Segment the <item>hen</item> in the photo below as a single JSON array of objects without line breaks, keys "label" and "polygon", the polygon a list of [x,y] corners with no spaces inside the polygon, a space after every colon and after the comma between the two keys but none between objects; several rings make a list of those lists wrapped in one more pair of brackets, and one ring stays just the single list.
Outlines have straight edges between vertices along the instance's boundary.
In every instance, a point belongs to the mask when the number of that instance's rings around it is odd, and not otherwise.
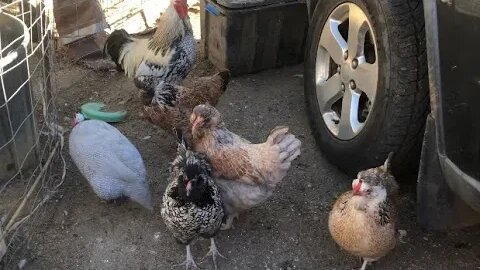
[{"label": "hen", "polygon": [[[135,38],[130,35],[123,29],[113,31],[108,38],[104,46],[104,54],[116,63],[118,70],[124,70],[128,77],[133,78],[140,76],[154,77],[169,83],[178,83],[186,77],[192,68],[196,57],[196,43],[188,14],[188,6],[186,0],[174,0],[168,8],[161,16],[157,23],[157,28],[154,34],[149,38]],[[143,88],[141,83],[137,83],[137,87]]]},{"label": "hen", "polygon": [[211,166],[204,155],[192,152],[187,150],[184,144],[179,144],[177,156],[171,165],[170,172],[169,183],[164,193],[161,214],[164,221],[168,229],[179,242],[186,245],[186,259],[184,264],[187,270],[190,266],[197,268],[197,267],[190,250],[190,243],[198,237],[211,238],[211,244],[210,249],[205,257],[212,256],[215,267],[217,269],[216,256],[222,256],[218,251],[214,241],[214,237],[219,230],[224,216],[224,212],[221,199],[218,188],[212,178],[211,173]]},{"label": "hen", "polygon": [[[182,132],[190,142],[191,136],[189,121],[189,117],[192,111],[195,106],[203,103],[207,103],[215,105],[218,101],[220,97],[225,91],[230,78],[230,71],[223,71],[211,76],[198,78],[195,82],[194,88],[189,88],[160,81],[154,82],[156,86],[154,90],[153,96],[148,93],[144,95],[145,101],[148,105],[144,106],[144,114],[153,124],[157,125],[166,130],[172,130],[172,128],[183,131]],[[142,75],[137,79],[142,80]]]},{"label": "hen", "polygon": [[105,200],[112,200],[127,197],[140,204],[146,208],[152,210],[152,204],[151,195],[148,183],[146,179],[146,170],[141,155],[132,143],[118,130],[114,127],[102,121],[96,120],[86,120],[82,114],[77,113],[74,122],[74,127],[69,137],[69,149],[70,155],[81,173],[88,181],[95,193],[101,198]]},{"label": "hen", "polygon": [[301,142],[293,135],[288,132],[288,127],[277,127],[273,129],[265,142],[258,144],[253,144],[230,131],[226,127],[218,110],[209,105],[198,105],[194,109],[190,119],[192,126],[192,148],[196,151],[206,154],[212,163],[217,183],[221,191],[227,219],[223,229],[232,228],[233,219],[241,212],[258,205],[268,199],[276,186],[286,175],[294,159],[300,155]]},{"label": "hen", "polygon": [[359,172],[357,177],[352,184],[352,191],[346,192],[337,199],[330,213],[329,220],[329,229],[332,236],[336,243],[351,254],[362,257],[364,261],[361,270],[364,270],[369,262],[376,261],[384,256],[395,247],[397,236],[397,216],[395,200],[398,190],[398,186],[394,177],[389,171],[391,159],[394,154],[390,153],[384,165]]}]

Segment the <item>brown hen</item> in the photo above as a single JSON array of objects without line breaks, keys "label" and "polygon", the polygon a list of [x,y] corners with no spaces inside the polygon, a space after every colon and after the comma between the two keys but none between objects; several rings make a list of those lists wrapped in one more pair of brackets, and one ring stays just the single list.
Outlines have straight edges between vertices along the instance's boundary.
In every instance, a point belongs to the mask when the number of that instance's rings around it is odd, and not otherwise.
[{"label": "brown hen", "polygon": [[223,229],[231,228],[233,220],[238,214],[263,202],[269,198],[277,184],[285,177],[294,159],[300,155],[301,142],[293,135],[289,133],[287,127],[277,127],[273,129],[264,143],[254,144],[229,131],[225,125],[218,110],[209,105],[200,105],[195,107],[191,116],[193,141],[192,148],[196,151],[206,154],[211,161],[216,181],[221,191],[227,216]]},{"label": "brown hen", "polygon": [[[207,103],[215,105],[218,101],[220,97],[225,91],[230,79],[230,71],[222,71],[212,76],[197,78],[193,87],[188,87],[166,83],[162,81],[157,82],[156,87],[152,90],[143,94],[144,104],[144,115],[149,121],[163,129],[170,131],[173,129],[181,130],[188,142],[191,138],[190,125],[188,119],[194,107],[199,104]],[[151,79],[149,78],[144,78],[140,76],[137,80]]]},{"label": "brown hen", "polygon": [[393,154],[391,153],[383,165],[379,167],[359,172],[356,179],[352,182],[352,191],[346,192],[337,199],[330,213],[329,220],[329,229],[332,236],[338,245],[350,253],[364,259],[361,270],[364,270],[369,262],[376,261],[384,256],[395,247],[397,240],[397,214],[395,202],[395,198],[398,191],[398,186],[393,176],[389,170],[390,162]]}]

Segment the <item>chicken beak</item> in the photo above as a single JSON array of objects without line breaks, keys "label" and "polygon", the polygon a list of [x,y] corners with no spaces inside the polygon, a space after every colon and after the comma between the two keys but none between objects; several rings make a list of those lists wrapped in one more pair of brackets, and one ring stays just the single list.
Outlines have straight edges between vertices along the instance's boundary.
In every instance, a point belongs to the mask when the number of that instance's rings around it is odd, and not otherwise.
[{"label": "chicken beak", "polygon": [[362,181],[358,179],[355,179],[352,184],[353,195],[359,195],[361,194],[360,190],[362,185]]},{"label": "chicken beak", "polygon": [[188,181],[186,185],[186,193],[187,197],[189,196],[191,191],[192,187],[191,181]]},{"label": "chicken beak", "polygon": [[192,124],[192,132],[196,131],[197,128],[203,124],[204,120],[202,117],[197,116],[194,120]]}]

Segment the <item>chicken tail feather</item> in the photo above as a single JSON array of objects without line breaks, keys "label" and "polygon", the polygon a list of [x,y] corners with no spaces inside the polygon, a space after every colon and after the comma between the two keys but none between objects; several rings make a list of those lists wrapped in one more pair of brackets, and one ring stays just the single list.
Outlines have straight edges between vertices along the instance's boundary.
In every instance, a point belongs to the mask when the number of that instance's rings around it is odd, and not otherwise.
[{"label": "chicken tail feather", "polygon": [[221,77],[222,81],[221,89],[223,93],[226,89],[231,77],[231,74],[229,70],[222,70],[224,71],[220,71],[217,75]]},{"label": "chicken tail feather", "polygon": [[151,211],[153,211],[153,205],[152,198],[148,185],[144,185],[146,186],[140,186],[136,188],[129,189],[128,192],[130,194],[127,194],[130,199],[138,203],[147,209]]},{"label": "chicken tail feather", "polygon": [[280,181],[284,178],[291,165],[291,162],[299,156],[301,152],[301,141],[292,134],[288,132],[288,127],[282,126],[276,126],[271,132],[267,140],[267,144],[269,144],[272,146],[278,146],[279,150],[279,159],[280,163],[278,167],[279,171],[274,172],[271,178],[272,182],[274,185]]},{"label": "chicken tail feather", "polygon": [[103,51],[104,58],[110,57],[112,61],[116,62],[117,69],[122,70],[122,64],[120,60],[120,56],[123,48],[125,44],[132,42],[132,37],[123,29],[119,29],[121,30],[116,30],[111,33],[107,39],[104,46]]}]

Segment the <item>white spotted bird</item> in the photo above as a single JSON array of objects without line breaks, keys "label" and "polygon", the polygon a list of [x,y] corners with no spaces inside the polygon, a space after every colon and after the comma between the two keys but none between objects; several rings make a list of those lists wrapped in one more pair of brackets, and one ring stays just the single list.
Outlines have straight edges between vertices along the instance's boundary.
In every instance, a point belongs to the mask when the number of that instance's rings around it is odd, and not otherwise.
[{"label": "white spotted bird", "polygon": [[398,192],[398,185],[390,171],[390,162],[394,153],[390,153],[384,165],[359,172],[356,179],[352,181],[352,190],[344,193],[338,198],[332,208],[329,218],[329,229],[332,236],[336,243],[342,248],[350,253],[363,259],[361,270],[365,270],[368,263],[376,261],[383,257],[393,249],[397,242],[397,213],[395,200]]},{"label": "white spotted bird", "polygon": [[214,241],[214,237],[220,229],[224,215],[224,210],[218,187],[216,185],[212,177],[212,169],[210,164],[204,155],[187,150],[185,143],[180,143],[178,147],[178,155],[171,164],[169,182],[164,194],[161,212],[162,217],[168,229],[179,243],[186,245],[186,259],[182,264],[188,269],[191,267],[198,268],[191,253],[190,244],[199,237],[210,238],[211,242],[210,250],[205,257],[211,256],[216,270],[217,264],[216,260],[217,256],[223,257],[218,251]]}]

